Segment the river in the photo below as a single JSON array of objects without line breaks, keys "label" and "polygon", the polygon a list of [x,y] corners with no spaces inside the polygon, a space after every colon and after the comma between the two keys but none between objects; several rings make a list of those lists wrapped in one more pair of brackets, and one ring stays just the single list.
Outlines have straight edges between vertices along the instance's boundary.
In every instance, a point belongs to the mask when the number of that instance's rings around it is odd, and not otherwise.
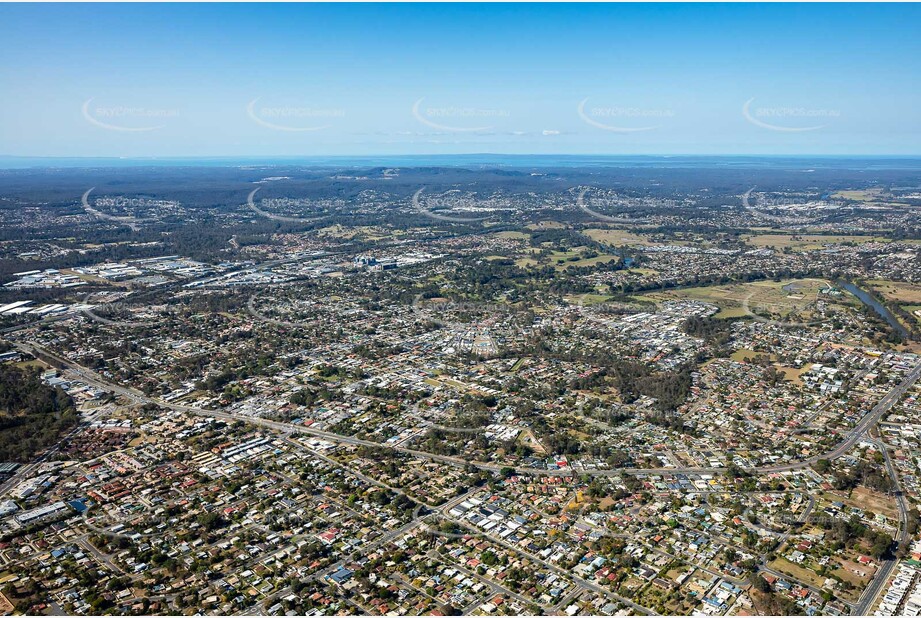
[{"label": "river", "polygon": [[862,302],[873,309],[879,315],[902,336],[907,338],[910,332],[901,324],[893,313],[879,302],[876,298],[864,290],[849,282],[839,281],[838,285],[854,295]]}]

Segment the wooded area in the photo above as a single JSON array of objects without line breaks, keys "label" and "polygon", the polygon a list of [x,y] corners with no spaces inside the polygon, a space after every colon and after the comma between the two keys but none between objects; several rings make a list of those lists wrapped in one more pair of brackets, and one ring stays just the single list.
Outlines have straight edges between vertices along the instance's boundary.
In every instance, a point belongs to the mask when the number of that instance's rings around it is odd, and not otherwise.
[{"label": "wooded area", "polygon": [[61,433],[77,424],[77,415],[72,398],[59,388],[50,387],[42,382],[38,369],[21,369],[11,365],[0,365],[0,461],[28,462],[38,453],[56,442]]}]

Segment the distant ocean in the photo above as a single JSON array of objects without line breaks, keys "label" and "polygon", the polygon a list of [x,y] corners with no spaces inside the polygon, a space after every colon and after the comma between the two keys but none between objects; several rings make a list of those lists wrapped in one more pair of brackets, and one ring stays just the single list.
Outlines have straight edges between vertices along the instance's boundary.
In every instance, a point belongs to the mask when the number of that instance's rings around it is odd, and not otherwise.
[{"label": "distant ocean", "polygon": [[418,155],[307,157],[200,157],[190,158],[174,157],[152,158],[76,158],[0,156],[0,169],[167,167],[240,167],[263,166],[346,167],[470,167],[524,169],[580,167],[603,168],[686,168],[795,169],[902,170],[921,170],[921,156],[830,156],[826,155],[780,156],[718,156],[684,155],[664,156],[642,155],[526,155],[470,154],[466,155]]}]

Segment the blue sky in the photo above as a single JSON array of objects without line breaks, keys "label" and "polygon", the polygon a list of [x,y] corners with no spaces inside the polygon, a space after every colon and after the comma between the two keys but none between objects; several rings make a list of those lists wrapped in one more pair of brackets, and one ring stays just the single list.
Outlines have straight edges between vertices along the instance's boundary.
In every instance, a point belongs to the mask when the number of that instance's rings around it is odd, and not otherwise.
[{"label": "blue sky", "polygon": [[297,156],[484,153],[535,154],[921,154],[921,8],[917,5],[809,4],[448,5],[444,4],[364,5],[127,4],[9,5],[0,5],[0,154],[24,156]]}]

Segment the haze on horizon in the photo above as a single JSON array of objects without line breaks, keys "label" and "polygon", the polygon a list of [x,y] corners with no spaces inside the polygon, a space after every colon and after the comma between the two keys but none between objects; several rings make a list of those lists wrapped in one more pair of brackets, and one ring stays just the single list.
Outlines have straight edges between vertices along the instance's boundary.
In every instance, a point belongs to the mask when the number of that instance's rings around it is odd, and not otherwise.
[{"label": "haze on horizon", "polygon": [[916,155],[921,134],[921,43],[918,5],[821,4],[439,5],[6,5],[0,6],[0,79],[6,95],[0,102],[0,154],[18,156],[101,157],[179,157],[505,154]]}]

